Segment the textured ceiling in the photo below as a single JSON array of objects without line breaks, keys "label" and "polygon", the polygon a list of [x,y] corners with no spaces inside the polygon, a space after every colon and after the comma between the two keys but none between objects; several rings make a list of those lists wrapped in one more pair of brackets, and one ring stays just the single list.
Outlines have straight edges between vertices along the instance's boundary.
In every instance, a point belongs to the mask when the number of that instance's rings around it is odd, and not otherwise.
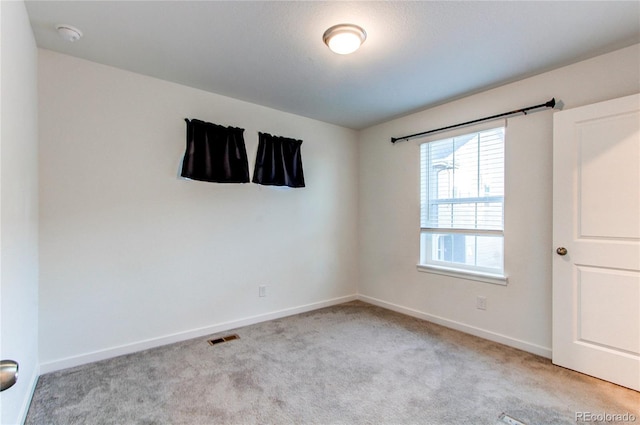
[{"label": "textured ceiling", "polygon": [[[640,1],[445,2],[394,2],[143,1],[26,1],[27,8],[38,46],[44,48],[350,128],[359,129],[411,112],[636,43],[640,42]],[[322,33],[336,23],[354,23],[366,28],[368,38],[360,50],[349,56],[335,55],[322,43]],[[64,42],[55,32],[56,24],[70,24],[82,30],[85,36],[76,43]]]}]

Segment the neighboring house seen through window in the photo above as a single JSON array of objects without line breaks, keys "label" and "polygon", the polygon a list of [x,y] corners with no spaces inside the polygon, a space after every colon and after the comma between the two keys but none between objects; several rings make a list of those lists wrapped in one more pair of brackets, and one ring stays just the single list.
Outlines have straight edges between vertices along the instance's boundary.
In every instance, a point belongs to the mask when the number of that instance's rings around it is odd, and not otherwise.
[{"label": "neighboring house seen through window", "polygon": [[500,277],[504,276],[504,238],[503,233],[504,189],[504,126],[454,137],[420,144],[421,168],[421,229],[420,266]]}]

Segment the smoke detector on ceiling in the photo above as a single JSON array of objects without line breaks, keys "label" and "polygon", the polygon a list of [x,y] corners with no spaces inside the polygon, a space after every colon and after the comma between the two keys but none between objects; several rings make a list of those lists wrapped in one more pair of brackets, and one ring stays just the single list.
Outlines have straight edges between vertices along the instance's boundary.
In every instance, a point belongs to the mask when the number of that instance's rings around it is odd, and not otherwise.
[{"label": "smoke detector on ceiling", "polygon": [[78,40],[83,36],[82,32],[78,29],[72,26],[68,25],[57,25],[56,29],[59,35],[65,40],[70,42],[74,42]]}]

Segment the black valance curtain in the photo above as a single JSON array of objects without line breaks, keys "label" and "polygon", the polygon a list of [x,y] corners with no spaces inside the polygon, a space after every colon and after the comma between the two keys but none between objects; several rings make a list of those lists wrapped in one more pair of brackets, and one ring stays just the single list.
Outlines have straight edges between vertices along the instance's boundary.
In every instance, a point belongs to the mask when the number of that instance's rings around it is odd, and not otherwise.
[{"label": "black valance curtain", "polygon": [[226,183],[249,183],[248,161],[243,136],[244,128],[226,127],[194,119],[190,121],[186,118],[187,128],[186,151],[184,156],[181,175],[191,179],[211,182]]},{"label": "black valance curtain", "polygon": [[276,136],[264,133],[259,133],[259,141],[253,177],[253,182],[264,185],[286,186],[293,187],[305,187],[304,177],[302,165],[301,150],[302,140],[298,140]]}]

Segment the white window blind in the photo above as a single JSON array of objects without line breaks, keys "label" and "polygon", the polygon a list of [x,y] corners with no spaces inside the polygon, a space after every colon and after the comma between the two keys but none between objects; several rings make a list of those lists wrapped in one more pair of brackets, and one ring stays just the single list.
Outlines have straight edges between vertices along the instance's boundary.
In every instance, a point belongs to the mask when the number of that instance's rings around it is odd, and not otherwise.
[{"label": "white window blind", "polygon": [[504,190],[504,128],[500,127],[421,144],[421,263],[499,274],[503,273],[503,222]]}]

